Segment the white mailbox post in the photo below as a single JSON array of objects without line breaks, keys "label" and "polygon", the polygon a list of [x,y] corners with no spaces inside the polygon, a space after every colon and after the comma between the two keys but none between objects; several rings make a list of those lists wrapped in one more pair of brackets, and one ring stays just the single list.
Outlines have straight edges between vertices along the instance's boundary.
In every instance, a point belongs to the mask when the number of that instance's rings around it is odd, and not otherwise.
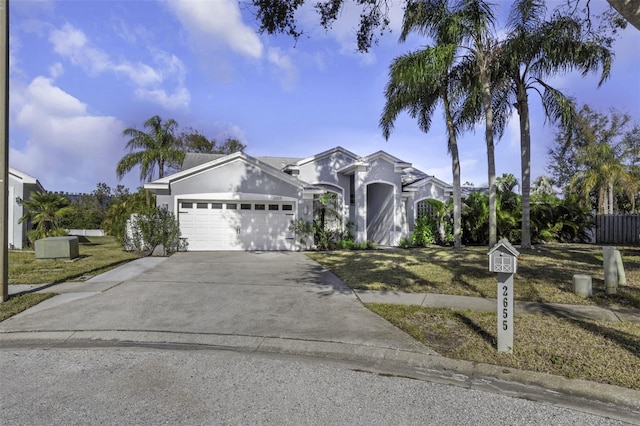
[{"label": "white mailbox post", "polygon": [[513,277],[517,270],[517,260],[519,253],[506,238],[499,241],[489,252],[489,272],[498,272],[497,301],[497,348],[499,352],[505,352],[512,353],[513,349],[513,317],[514,313],[513,304],[514,297],[513,282]]}]

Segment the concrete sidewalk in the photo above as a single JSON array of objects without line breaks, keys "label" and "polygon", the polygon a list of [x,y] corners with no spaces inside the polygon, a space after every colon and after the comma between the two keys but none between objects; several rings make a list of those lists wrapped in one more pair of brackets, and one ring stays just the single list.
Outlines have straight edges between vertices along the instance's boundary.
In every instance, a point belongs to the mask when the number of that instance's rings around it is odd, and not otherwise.
[{"label": "concrete sidewalk", "polygon": [[[357,297],[364,303],[380,303],[414,305],[419,305],[425,307],[442,307],[455,309],[484,311],[488,312],[497,311],[497,300],[477,297],[422,293],[413,293],[382,291],[360,290],[353,290]],[[560,318],[568,318],[580,320],[593,320],[609,322],[619,322],[624,321],[636,323],[640,323],[640,309],[617,307],[606,307],[591,305],[578,305],[516,301],[514,301],[515,314],[530,314],[545,315]]]}]

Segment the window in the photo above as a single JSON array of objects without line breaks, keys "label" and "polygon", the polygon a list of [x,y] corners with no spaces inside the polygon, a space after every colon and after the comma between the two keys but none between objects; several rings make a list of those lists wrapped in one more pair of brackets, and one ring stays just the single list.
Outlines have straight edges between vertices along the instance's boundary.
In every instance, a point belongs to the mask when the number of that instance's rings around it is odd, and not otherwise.
[{"label": "window", "polygon": [[229,210],[236,210],[237,208],[237,204],[235,203],[227,203],[226,208]]},{"label": "window", "polygon": [[251,204],[246,203],[242,203],[241,206],[241,210],[251,210]]},{"label": "window", "polygon": [[278,211],[279,209],[279,205],[277,204],[269,204],[268,209],[270,211]]},{"label": "window", "polygon": [[181,205],[182,208],[187,209],[193,208],[193,203],[191,202],[182,202]]},{"label": "window", "polygon": [[265,204],[255,204],[255,210],[257,210],[264,211],[265,209]]},{"label": "window", "polygon": [[285,211],[292,211],[293,209],[293,205],[289,204],[286,204],[282,205],[282,210]]},{"label": "window", "polygon": [[197,209],[207,209],[208,207],[208,203],[203,203],[199,202],[198,204],[197,202]]},{"label": "window", "polygon": [[436,213],[434,207],[425,200],[422,200],[417,203],[416,208],[416,215],[418,218],[423,217],[429,217],[434,218],[436,217]]},{"label": "window", "polygon": [[222,209],[222,203],[211,203],[211,208],[214,209]]}]

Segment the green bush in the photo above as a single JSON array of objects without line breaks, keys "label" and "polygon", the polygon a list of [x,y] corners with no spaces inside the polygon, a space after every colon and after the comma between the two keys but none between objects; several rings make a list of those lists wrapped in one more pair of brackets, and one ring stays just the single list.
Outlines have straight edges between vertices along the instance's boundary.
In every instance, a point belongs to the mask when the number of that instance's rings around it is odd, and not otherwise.
[{"label": "green bush", "polygon": [[437,225],[436,221],[428,216],[423,216],[418,218],[415,222],[414,227],[414,231],[411,236],[411,242],[414,246],[418,246],[423,247],[432,244],[436,244]]},{"label": "green bush", "polygon": [[135,220],[131,220],[130,231],[126,238],[126,247],[138,251],[154,250],[158,246],[162,245],[169,254],[186,248],[181,246],[180,237],[179,225],[174,215],[170,212],[163,209],[156,209],[150,213],[138,215]]}]

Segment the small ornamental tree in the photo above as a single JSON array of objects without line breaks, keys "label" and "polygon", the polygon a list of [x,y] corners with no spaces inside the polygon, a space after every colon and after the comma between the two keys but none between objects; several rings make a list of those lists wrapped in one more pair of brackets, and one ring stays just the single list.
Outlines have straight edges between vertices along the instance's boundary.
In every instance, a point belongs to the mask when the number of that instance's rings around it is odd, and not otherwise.
[{"label": "small ornamental tree", "polygon": [[160,246],[164,247],[165,252],[169,254],[184,249],[181,244],[179,226],[174,214],[171,212],[158,208],[147,214],[142,214],[135,216],[135,220],[131,220],[129,229],[127,235],[125,247],[139,251],[153,251],[156,247]]}]

